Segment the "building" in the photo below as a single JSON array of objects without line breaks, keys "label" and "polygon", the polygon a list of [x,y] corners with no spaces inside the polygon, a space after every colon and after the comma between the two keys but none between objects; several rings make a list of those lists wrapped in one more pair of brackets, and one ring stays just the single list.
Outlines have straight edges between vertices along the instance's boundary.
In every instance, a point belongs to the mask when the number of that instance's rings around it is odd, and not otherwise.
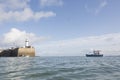
[{"label": "building", "polygon": [[2,50],[0,53],[0,57],[34,57],[35,55],[35,48],[31,46],[29,46],[29,41],[27,39],[25,42],[25,46],[23,47],[14,48]]}]

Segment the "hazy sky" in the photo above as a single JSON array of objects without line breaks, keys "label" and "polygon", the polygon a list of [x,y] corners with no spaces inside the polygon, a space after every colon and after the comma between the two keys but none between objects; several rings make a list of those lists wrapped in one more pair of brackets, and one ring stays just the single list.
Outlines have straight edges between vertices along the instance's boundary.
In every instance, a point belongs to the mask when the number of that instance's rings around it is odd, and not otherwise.
[{"label": "hazy sky", "polygon": [[36,49],[36,55],[39,56],[83,56],[87,53],[95,49],[100,49],[102,54],[109,55],[120,55],[120,0],[0,0],[0,29],[1,27],[0,34],[0,48],[2,48],[14,46],[24,46],[24,42],[26,38],[29,39],[31,45],[33,45]]}]

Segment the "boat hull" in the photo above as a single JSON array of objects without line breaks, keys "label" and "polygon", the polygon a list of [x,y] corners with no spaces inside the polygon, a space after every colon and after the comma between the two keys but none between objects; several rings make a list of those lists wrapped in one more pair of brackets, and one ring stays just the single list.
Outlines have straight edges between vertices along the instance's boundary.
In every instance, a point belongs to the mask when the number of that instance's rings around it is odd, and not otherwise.
[{"label": "boat hull", "polygon": [[96,55],[92,54],[86,54],[86,57],[103,57],[103,54]]}]

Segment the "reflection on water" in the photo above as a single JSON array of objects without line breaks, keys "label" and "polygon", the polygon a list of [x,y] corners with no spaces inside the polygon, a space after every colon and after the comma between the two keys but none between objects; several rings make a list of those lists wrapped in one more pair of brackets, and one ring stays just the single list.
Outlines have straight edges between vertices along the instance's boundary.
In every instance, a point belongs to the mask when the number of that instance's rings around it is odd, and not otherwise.
[{"label": "reflection on water", "polygon": [[0,58],[0,79],[3,80],[120,80],[120,57],[106,57],[98,58],[80,57],[32,57],[28,58],[24,57],[20,57],[14,58],[15,57],[11,58]]}]

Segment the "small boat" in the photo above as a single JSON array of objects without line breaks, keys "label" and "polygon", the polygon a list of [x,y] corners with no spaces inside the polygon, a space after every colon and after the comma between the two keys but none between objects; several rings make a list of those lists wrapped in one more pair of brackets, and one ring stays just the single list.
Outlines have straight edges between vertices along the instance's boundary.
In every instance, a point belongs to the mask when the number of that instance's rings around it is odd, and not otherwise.
[{"label": "small boat", "polygon": [[101,55],[99,50],[94,50],[92,54],[86,54],[86,57],[103,57],[103,55],[102,53]]}]

